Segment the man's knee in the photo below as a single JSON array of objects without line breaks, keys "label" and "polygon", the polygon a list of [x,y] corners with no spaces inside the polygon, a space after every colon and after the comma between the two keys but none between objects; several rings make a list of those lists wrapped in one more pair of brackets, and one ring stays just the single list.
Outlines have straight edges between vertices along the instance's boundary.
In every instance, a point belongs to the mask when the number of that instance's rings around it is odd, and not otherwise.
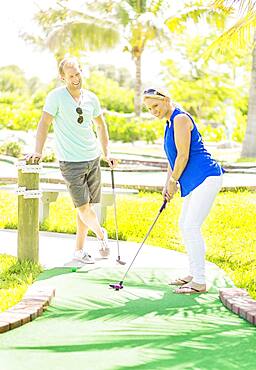
[{"label": "man's knee", "polygon": [[87,213],[91,208],[89,203],[85,203],[87,204],[84,204],[80,206],[77,208],[79,213]]}]

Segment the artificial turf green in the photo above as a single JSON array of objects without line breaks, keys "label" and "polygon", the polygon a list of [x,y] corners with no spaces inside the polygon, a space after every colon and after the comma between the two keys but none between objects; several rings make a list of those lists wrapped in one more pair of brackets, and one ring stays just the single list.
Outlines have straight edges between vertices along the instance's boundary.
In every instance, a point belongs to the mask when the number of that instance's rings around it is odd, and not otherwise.
[{"label": "artificial turf green", "polygon": [[[210,272],[211,286],[209,293],[198,295],[175,295],[167,283],[171,270],[163,269],[133,269],[128,276],[123,290],[115,291],[108,287],[109,283],[118,282],[124,270],[121,266],[115,269],[92,266],[73,272],[71,268],[49,270],[42,273],[38,279],[41,283],[56,287],[56,296],[48,310],[41,317],[30,323],[0,336],[0,369],[7,370],[21,369],[60,370],[73,369],[80,370],[173,369],[177,370],[190,369],[214,369],[219,370],[240,369],[255,370],[255,356],[256,336],[255,327],[227,310],[218,300],[218,287],[230,286],[231,282],[218,268],[212,268]],[[172,276],[180,273],[172,269]]]}]

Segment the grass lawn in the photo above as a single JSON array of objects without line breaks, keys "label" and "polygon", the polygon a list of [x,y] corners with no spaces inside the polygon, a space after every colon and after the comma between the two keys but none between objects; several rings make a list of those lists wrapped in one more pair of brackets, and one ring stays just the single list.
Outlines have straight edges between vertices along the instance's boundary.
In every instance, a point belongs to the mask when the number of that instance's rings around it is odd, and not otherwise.
[{"label": "grass lawn", "polygon": [[3,311],[19,302],[27,289],[28,285],[32,284],[32,283],[40,272],[41,271],[41,267],[28,261],[20,262],[17,261],[17,258],[11,256],[5,255],[0,255],[0,312]]},{"label": "grass lawn", "polygon": [[[237,192],[222,192],[218,195],[213,208],[205,223],[203,230],[207,246],[207,259],[215,263],[227,272],[237,286],[246,288],[252,297],[256,298],[256,231],[255,227],[256,211],[256,192],[239,191]],[[161,195],[156,193],[139,193],[139,196],[117,196],[117,202],[118,222],[120,234],[120,239],[132,241],[141,242],[158,211],[162,203]],[[162,214],[157,224],[148,238],[146,243],[180,251],[184,251],[178,228],[178,220],[182,202],[181,198],[177,195]],[[50,217],[42,226],[43,230],[71,233],[75,233],[75,211],[68,195],[61,195],[55,203],[51,204]],[[15,228],[17,223],[17,196],[1,191],[0,196],[0,228]],[[109,208],[106,226],[111,239],[115,237],[113,209]]]}]

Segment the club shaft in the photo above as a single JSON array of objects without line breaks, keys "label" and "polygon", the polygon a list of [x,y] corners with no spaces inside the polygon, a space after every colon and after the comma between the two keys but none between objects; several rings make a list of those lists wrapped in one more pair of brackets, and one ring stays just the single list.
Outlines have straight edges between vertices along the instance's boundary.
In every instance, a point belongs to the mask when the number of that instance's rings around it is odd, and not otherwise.
[{"label": "club shaft", "polygon": [[165,207],[166,205],[166,201],[165,201],[159,211],[156,218],[155,219],[153,223],[149,229],[140,246],[132,261],[129,266],[123,277],[122,282],[123,282],[127,275],[136,258],[145,242],[154,226],[158,219],[162,211]]},{"label": "club shaft", "polygon": [[118,253],[118,259],[120,259],[120,249],[119,245],[118,228],[117,218],[116,201],[116,197],[114,181],[114,172],[112,168],[111,170],[111,174],[112,186],[112,190],[114,202],[114,212],[115,226],[116,238]]}]

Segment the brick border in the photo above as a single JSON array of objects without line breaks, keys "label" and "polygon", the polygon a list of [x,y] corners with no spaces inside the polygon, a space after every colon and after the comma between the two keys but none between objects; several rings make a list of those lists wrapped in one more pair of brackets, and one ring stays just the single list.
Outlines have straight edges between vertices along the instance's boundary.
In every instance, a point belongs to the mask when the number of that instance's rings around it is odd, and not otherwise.
[{"label": "brick border", "polygon": [[16,328],[29,322],[40,316],[50,303],[52,299],[55,295],[55,288],[49,287],[40,286],[38,283],[29,287],[23,298],[19,303],[8,309],[0,314],[0,334]]},{"label": "brick border", "polygon": [[256,301],[250,297],[245,289],[235,288],[223,288],[219,290],[219,297],[224,306],[236,314],[248,321],[252,324],[256,326]]}]

